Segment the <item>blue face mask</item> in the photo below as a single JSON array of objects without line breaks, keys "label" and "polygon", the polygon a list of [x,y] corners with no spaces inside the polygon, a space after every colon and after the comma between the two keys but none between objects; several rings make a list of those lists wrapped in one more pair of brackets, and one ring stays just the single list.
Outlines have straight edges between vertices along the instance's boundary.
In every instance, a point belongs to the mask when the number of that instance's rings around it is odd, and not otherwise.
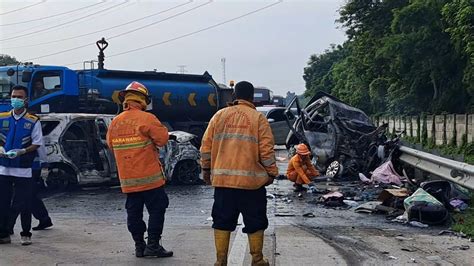
[{"label": "blue face mask", "polygon": [[17,98],[11,98],[11,106],[16,110],[23,108],[25,105],[25,101],[23,99]]}]

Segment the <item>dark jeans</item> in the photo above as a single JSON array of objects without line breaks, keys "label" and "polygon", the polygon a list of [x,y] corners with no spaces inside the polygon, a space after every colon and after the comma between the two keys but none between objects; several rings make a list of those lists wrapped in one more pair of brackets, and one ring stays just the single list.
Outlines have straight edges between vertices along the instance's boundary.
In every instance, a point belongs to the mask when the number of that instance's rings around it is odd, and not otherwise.
[{"label": "dark jeans", "polygon": [[[9,235],[11,217],[17,217],[21,212],[21,221],[22,229],[21,236],[31,236],[31,202],[33,190],[33,183],[32,178],[28,178],[5,176],[0,175],[0,237],[5,237]],[[11,199],[13,194],[13,200]]]},{"label": "dark jeans", "polygon": [[[46,223],[51,222],[48,212],[42,200],[39,196],[39,191],[41,190],[42,186],[41,174],[41,170],[33,170],[33,181],[32,179],[33,185],[32,191],[31,208],[31,213],[40,223]],[[17,219],[21,212],[13,211],[12,209],[10,216],[10,223],[9,228],[13,229]],[[23,213],[20,214],[23,216]],[[23,217],[20,218],[23,219]]]},{"label": "dark jeans", "polygon": [[250,190],[227,188],[222,188],[216,187],[214,194],[214,202],[212,210],[213,224],[212,228],[228,231],[234,231],[237,225],[240,212],[243,217],[243,221],[245,226],[242,231],[249,234],[254,233],[261,230],[265,230],[268,226],[268,221],[266,213],[267,207],[266,188],[262,187],[256,190]]},{"label": "dark jeans", "polygon": [[168,207],[169,203],[168,197],[163,187],[158,188],[146,191],[127,194],[126,206],[127,214],[127,225],[129,232],[133,235],[143,235],[147,228],[146,224],[143,220],[143,213],[144,207],[145,205],[149,214],[148,227],[148,236],[152,235],[159,239],[162,235],[166,208]]},{"label": "dark jeans", "polygon": [[33,191],[32,206],[31,210],[32,214],[35,219],[39,220],[40,223],[45,223],[49,221],[50,221],[49,213],[48,212],[39,194],[43,186],[43,184],[42,186],[43,181],[41,177],[41,170],[33,170],[33,176],[34,184]]}]

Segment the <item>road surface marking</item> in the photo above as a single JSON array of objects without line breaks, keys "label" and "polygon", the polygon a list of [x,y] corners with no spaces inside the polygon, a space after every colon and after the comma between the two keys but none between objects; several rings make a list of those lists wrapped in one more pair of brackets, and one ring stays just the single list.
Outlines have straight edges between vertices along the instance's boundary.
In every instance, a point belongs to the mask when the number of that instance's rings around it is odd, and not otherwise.
[{"label": "road surface marking", "polygon": [[240,224],[236,229],[236,235],[232,244],[229,255],[228,259],[229,265],[243,265],[247,249],[248,242],[246,234],[245,235],[242,231],[243,223],[242,215],[240,213],[238,223]]}]

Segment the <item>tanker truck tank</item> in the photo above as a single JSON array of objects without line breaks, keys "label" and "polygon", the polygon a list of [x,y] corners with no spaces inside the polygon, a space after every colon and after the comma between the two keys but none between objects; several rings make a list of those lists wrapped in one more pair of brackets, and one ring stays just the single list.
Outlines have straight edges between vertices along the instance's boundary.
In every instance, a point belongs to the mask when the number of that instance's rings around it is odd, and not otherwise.
[{"label": "tanker truck tank", "polygon": [[[100,98],[104,103],[109,101],[108,106],[104,109],[104,113],[115,113],[119,111],[120,105],[118,98],[118,92],[124,89],[127,85],[133,81],[137,81],[145,85],[148,89],[151,95],[152,101],[151,112],[155,114],[160,120],[174,122],[199,121],[208,121],[212,116],[221,106],[219,99],[221,89],[217,85],[210,75],[206,72],[202,75],[178,74],[148,71],[143,72],[133,71],[109,70],[86,70],[82,71],[78,71],[80,87],[84,93],[97,93],[97,97],[91,100],[95,101]],[[83,110],[86,112],[96,112],[97,105],[92,103],[83,105],[91,110]]]}]

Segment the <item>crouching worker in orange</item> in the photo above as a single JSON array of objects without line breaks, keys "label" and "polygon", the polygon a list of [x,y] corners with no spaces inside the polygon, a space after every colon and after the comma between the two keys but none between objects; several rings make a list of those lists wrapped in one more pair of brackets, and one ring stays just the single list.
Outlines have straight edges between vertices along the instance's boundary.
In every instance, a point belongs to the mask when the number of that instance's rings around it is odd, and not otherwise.
[{"label": "crouching worker in orange", "polygon": [[290,181],[294,182],[295,192],[305,191],[303,184],[310,184],[313,177],[319,176],[318,170],[312,165],[310,157],[311,153],[308,148],[305,144],[299,144],[296,148],[296,152],[297,154],[292,157],[289,163],[287,170],[287,176]]}]

